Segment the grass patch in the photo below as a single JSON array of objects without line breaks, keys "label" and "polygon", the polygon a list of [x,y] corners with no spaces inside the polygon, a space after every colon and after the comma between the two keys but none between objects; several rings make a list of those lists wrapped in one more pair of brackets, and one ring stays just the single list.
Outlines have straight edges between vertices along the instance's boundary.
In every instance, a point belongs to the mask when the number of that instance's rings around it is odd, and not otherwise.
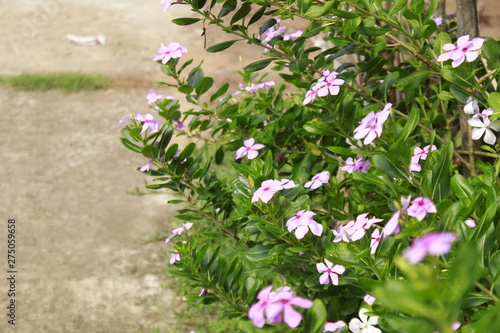
[{"label": "grass patch", "polygon": [[47,73],[45,74],[23,74],[15,76],[0,76],[0,84],[17,90],[30,91],[45,91],[55,89],[61,89],[67,92],[89,91],[107,88],[111,82],[110,78],[100,74],[96,74],[90,75],[78,73]]}]

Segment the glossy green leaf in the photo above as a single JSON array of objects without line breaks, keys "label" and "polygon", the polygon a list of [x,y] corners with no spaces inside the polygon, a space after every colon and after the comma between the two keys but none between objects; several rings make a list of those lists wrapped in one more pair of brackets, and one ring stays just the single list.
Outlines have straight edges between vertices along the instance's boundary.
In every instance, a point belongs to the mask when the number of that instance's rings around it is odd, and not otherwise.
[{"label": "glossy green leaf", "polygon": [[242,5],[239,10],[235,13],[231,19],[230,24],[232,25],[238,21],[245,17],[249,14],[251,10],[251,6],[249,2],[247,2]]},{"label": "glossy green leaf", "polygon": [[226,83],[220,87],[210,98],[210,102],[212,102],[226,93],[229,87],[229,83]]},{"label": "glossy green leaf", "polygon": [[214,82],[213,78],[209,77],[202,77],[198,82],[195,88],[195,90],[198,96],[200,96],[209,90],[212,86]]},{"label": "glossy green leaf", "polygon": [[140,153],[142,152],[142,148],[134,144],[128,140],[124,138],[120,138],[120,142],[127,148],[132,151],[136,153]]},{"label": "glossy green leaf", "polygon": [[158,159],[158,156],[159,152],[158,148],[152,145],[148,145],[144,147],[143,147],[141,152],[144,157],[151,159]]},{"label": "glossy green leaf", "polygon": [[391,16],[398,13],[404,8],[406,8],[408,0],[396,0],[392,6],[390,7],[388,15]]},{"label": "glossy green leaf", "polygon": [[274,60],[276,60],[273,58],[269,58],[261,60],[260,60],[250,64],[244,67],[244,71],[249,72],[255,72],[261,70],[265,68]]},{"label": "glossy green leaf", "polygon": [[324,332],[324,326],[327,320],[327,310],[323,302],[319,299],[315,299],[311,308],[308,309],[305,315],[304,332],[315,333],[320,333]]},{"label": "glossy green leaf", "polygon": [[448,196],[450,185],[450,178],[452,161],[453,153],[453,146],[452,142],[449,142],[441,149],[441,153],[436,164],[433,169],[432,176],[432,191],[431,196],[435,204],[443,200]]},{"label": "glossy green leaf", "polygon": [[472,202],[474,191],[469,181],[463,176],[459,174],[455,174],[451,179],[451,185],[453,190],[455,194],[460,200],[463,203],[469,207]]},{"label": "glossy green leaf", "polygon": [[423,86],[422,83],[429,77],[432,72],[428,71],[419,71],[410,75],[399,80],[397,84],[398,89],[409,92]]},{"label": "glossy green leaf", "polygon": [[230,40],[232,41],[227,41],[216,44],[211,46],[206,49],[207,52],[213,53],[220,52],[227,49],[233,45],[234,43],[238,41],[239,40]]},{"label": "glossy green leaf", "polygon": [[173,23],[177,25],[184,26],[190,25],[200,21],[202,19],[200,18],[176,18],[178,19],[173,19],[172,22]]},{"label": "glossy green leaf", "polygon": [[405,125],[403,129],[399,134],[396,140],[397,141],[406,141],[408,138],[413,132],[418,125],[420,120],[420,111],[416,104],[412,104],[412,108]]}]

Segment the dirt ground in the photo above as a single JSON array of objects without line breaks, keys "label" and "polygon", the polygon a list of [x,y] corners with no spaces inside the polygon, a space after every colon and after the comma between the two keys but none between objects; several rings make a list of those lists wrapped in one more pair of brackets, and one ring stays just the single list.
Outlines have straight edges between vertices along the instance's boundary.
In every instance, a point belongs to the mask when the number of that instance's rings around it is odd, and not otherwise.
[{"label": "dirt ground", "polygon": [[[145,244],[143,240],[160,231],[169,231],[181,223],[170,220],[175,208],[165,204],[171,197],[167,194],[137,196],[126,194],[135,188],[143,190],[145,177],[134,170],[147,161],[120,146],[118,119],[131,112],[147,112],[146,95],[153,82],[164,80],[157,64],[151,61],[161,43],[177,41],[189,49],[187,56],[205,60],[205,74],[236,83],[239,79],[232,73],[240,67],[238,56],[242,56],[246,64],[259,59],[259,55],[249,56],[255,49],[242,43],[229,54],[207,56],[203,51],[202,26],[178,27],[170,23],[171,18],[191,15],[183,6],[174,6],[166,14],[157,0],[145,2],[130,0],[99,1],[95,0],[22,0],[12,1],[0,0],[0,75],[27,73],[73,71],[108,74],[115,78],[112,88],[96,92],[66,94],[60,91],[40,92],[19,92],[0,88],[1,133],[0,216],[0,251],[5,254],[0,256],[0,332],[38,333],[79,332],[108,333],[151,332],[155,327],[169,333],[175,299],[172,291],[160,287],[170,279],[162,271],[169,257],[164,253],[168,248],[161,242]],[[16,219],[16,326],[8,325],[6,315],[8,279],[6,255],[7,219]],[[497,18],[500,14],[498,0],[483,1],[485,7],[482,34],[500,35]],[[71,43],[65,38],[67,34],[86,36],[101,34],[106,36],[107,45],[90,47]],[[208,27],[208,46],[230,38]],[[157,88],[158,93],[176,95],[165,88]]]}]

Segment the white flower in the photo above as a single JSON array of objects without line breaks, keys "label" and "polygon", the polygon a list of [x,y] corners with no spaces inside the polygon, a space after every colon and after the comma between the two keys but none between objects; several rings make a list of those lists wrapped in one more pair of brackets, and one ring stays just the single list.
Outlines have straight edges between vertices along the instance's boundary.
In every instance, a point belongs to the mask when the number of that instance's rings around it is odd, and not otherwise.
[{"label": "white flower", "polygon": [[349,329],[354,333],[381,333],[380,329],[373,327],[373,325],[378,325],[378,316],[369,317],[364,314],[369,310],[363,308],[359,311],[359,315],[360,319],[355,318],[350,321],[349,325]]},{"label": "white flower", "polygon": [[492,122],[487,118],[472,117],[472,118],[468,120],[469,126],[473,127],[472,132],[472,139],[477,140],[484,136],[484,142],[491,145],[495,144],[496,140],[496,136],[493,132],[492,129],[497,132],[500,131],[500,120],[496,120]]},{"label": "white flower", "polygon": [[473,115],[480,112],[479,111],[478,101],[476,100],[471,96],[467,99],[467,103],[464,107],[464,111],[466,114],[470,114]]}]

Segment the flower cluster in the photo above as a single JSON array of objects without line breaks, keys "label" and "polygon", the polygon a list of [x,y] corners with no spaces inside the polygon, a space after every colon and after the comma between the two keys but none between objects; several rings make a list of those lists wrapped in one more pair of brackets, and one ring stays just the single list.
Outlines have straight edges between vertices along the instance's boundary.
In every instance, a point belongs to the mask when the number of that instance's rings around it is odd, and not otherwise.
[{"label": "flower cluster", "polygon": [[337,95],[340,91],[340,86],[346,81],[337,78],[338,73],[334,71],[332,72],[325,70],[322,77],[318,81],[310,90],[306,92],[305,98],[302,105],[306,105],[314,101],[317,96],[322,97],[329,95]]},{"label": "flower cluster", "polygon": [[496,120],[492,121],[488,118],[494,113],[494,110],[490,108],[486,109],[481,112],[480,111],[477,100],[471,97],[470,96],[464,108],[464,112],[473,116],[467,121],[472,128],[471,138],[474,140],[479,140],[482,136],[484,142],[491,145],[495,144],[497,139],[495,134],[492,130],[496,131],[496,132],[500,131],[500,120]]},{"label": "flower cluster", "polygon": [[[377,223],[384,220],[374,217],[368,220],[368,213],[365,213],[358,216],[355,221],[350,221],[345,225],[340,225],[336,230],[332,230],[335,237],[333,241],[336,243],[342,241],[347,242],[356,241],[364,237],[368,229],[375,223]],[[374,253],[377,246],[378,246],[378,242],[374,243],[372,241],[372,253]]]},{"label": "flower cluster", "polygon": [[360,125],[354,130],[354,139],[359,140],[364,138],[363,143],[366,145],[371,143],[375,138],[380,137],[382,133],[383,125],[389,116],[390,114],[391,103],[387,103],[382,111],[377,113],[371,112],[360,121]]},{"label": "flower cluster", "polygon": [[467,62],[471,62],[477,59],[479,55],[479,50],[482,46],[485,40],[482,38],[474,38],[469,41],[469,35],[465,35],[458,38],[456,47],[454,44],[450,43],[443,45],[442,49],[445,51],[449,51],[440,55],[437,60],[442,61],[452,60],[452,67],[454,68],[458,66],[467,60]]},{"label": "flower cluster", "polygon": [[309,230],[316,236],[321,236],[323,229],[322,225],[313,220],[315,213],[311,211],[302,210],[298,212],[285,223],[287,227],[289,232],[291,232],[295,230],[295,234],[297,239],[301,239],[306,235]]},{"label": "flower cluster", "polygon": [[298,326],[302,320],[302,315],[292,307],[294,305],[303,308],[309,308],[314,304],[311,300],[301,297],[297,297],[295,292],[291,291],[289,287],[281,287],[273,291],[273,286],[269,286],[259,292],[257,296],[258,302],[252,305],[249,310],[248,316],[256,327],[262,328],[266,324],[266,319],[269,324],[276,324],[284,322],[291,328],[294,328]]},{"label": "flower cluster", "polygon": [[400,225],[399,221],[402,213],[407,213],[408,216],[417,218],[420,221],[422,221],[428,213],[436,213],[437,211],[435,206],[429,198],[422,197],[418,197],[411,201],[411,195],[406,198],[404,197],[401,198],[402,208],[396,211],[388,221],[383,229],[382,234],[382,238],[385,238],[390,235],[394,235],[400,233]]},{"label": "flower cluster", "polygon": [[367,168],[372,165],[371,164],[369,160],[364,160],[363,158],[359,158],[355,160],[353,159],[354,158],[348,157],[346,161],[346,165],[341,168],[341,170],[345,171],[348,173],[352,173],[356,172],[367,173]]},{"label": "flower cluster", "polygon": [[298,37],[302,35],[303,31],[299,30],[293,33],[284,33],[286,29],[286,26],[279,26],[280,19],[276,21],[278,22],[273,26],[267,29],[264,33],[265,37],[264,36],[263,40],[261,35],[262,43],[262,44],[271,49],[271,45],[268,43],[274,38],[280,36],[282,36],[285,41],[293,40],[293,39]]},{"label": "flower cluster", "polygon": [[275,81],[270,80],[272,81],[267,81],[255,84],[253,83],[249,86],[243,85],[245,84],[239,83],[240,92],[239,90],[231,95],[233,96],[240,94],[243,91],[247,92],[251,94],[254,94],[260,90],[266,89],[266,88],[270,87],[275,86]]},{"label": "flower cluster", "polygon": [[141,134],[148,130],[150,135],[151,134],[152,134],[159,131],[159,124],[158,120],[155,120],[153,116],[150,114],[146,114],[132,113],[134,114],[125,116],[118,121],[119,125],[127,125],[129,122],[134,121],[138,121],[143,123],[142,129],[140,133]]},{"label": "flower cluster", "polygon": [[181,57],[183,53],[187,53],[187,49],[176,42],[172,42],[167,46],[163,46],[158,49],[158,53],[160,53],[159,55],[154,58],[153,57],[153,61],[157,61],[161,60],[161,63],[165,64],[171,59],[175,58],[179,58]]},{"label": "flower cluster", "polygon": [[185,231],[189,230],[193,225],[193,223],[185,223],[180,227],[173,230],[172,229],[172,233],[167,239],[166,237],[165,243],[169,243],[170,239],[174,237],[175,236],[180,235]]},{"label": "flower cluster", "polygon": [[415,172],[420,172],[421,170],[421,166],[419,163],[420,160],[426,160],[429,153],[437,149],[436,146],[432,145],[428,145],[423,148],[423,149],[419,147],[415,147],[414,150],[414,155],[412,156],[411,163],[409,169],[410,171]]},{"label": "flower cluster", "polygon": [[293,181],[288,179],[276,180],[270,179],[272,180],[267,180],[262,182],[260,188],[256,190],[252,198],[252,203],[260,200],[264,203],[268,202],[272,199],[273,195],[279,191],[284,189],[288,189],[292,188],[296,186]]}]

